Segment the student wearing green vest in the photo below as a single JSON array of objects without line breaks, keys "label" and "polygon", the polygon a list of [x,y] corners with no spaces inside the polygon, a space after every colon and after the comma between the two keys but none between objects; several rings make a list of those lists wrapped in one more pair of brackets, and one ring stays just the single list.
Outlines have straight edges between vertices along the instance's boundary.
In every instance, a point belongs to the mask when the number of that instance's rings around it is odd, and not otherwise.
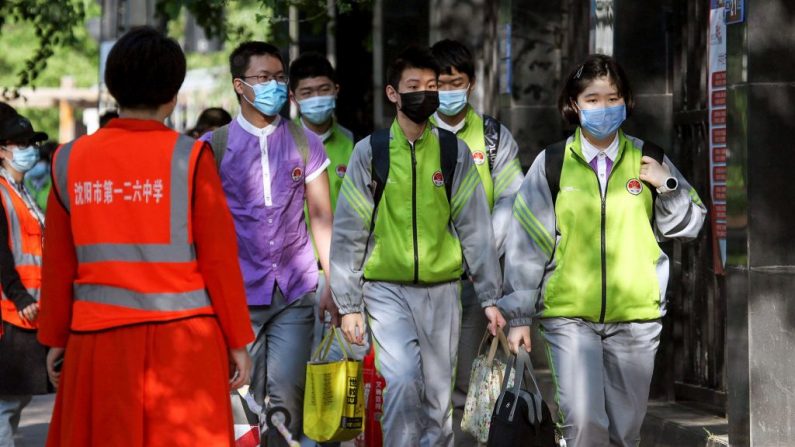
[{"label": "student wearing green vest", "polygon": [[[298,106],[299,115],[295,120],[321,139],[330,162],[327,168],[332,212],[336,207],[337,199],[354,145],[353,133],[338,123],[334,115],[339,87],[334,69],[326,58],[315,52],[308,52],[301,55],[291,63],[289,68],[290,98]],[[335,308],[330,310],[327,318],[325,308],[314,324],[313,347],[319,343],[327,323],[337,325],[338,315]],[[326,286],[325,275],[320,271],[315,303],[316,310],[319,306],[320,298]],[[311,226],[307,218],[307,227]]]},{"label": "student wearing green vest", "polygon": [[438,65],[428,49],[409,48],[393,61],[388,70],[386,93],[398,112],[389,129],[379,130],[356,144],[338,199],[332,236],[331,273],[332,293],[342,315],[341,329],[351,343],[362,343],[365,311],[375,347],[377,368],[386,381],[382,420],[385,446],[453,446],[451,395],[460,324],[460,278],[464,271],[464,261],[493,335],[505,323],[495,304],[501,293],[501,279],[488,202],[468,146],[449,132],[432,127],[428,120],[438,106]]},{"label": "student wearing green vest", "polygon": [[658,147],[626,134],[620,128],[634,104],[629,82],[620,66],[609,56],[591,55],[567,77],[558,103],[563,118],[577,127],[573,136],[542,151],[533,163],[516,197],[506,248],[505,297],[499,302],[510,323],[509,342],[513,350],[530,348],[530,326],[532,318],[539,318],[553,375],[560,412],[559,422],[568,447],[599,446],[638,446],[641,427],[646,411],[650,383],[666,305],[665,296],[670,263],[658,243],[670,239],[688,240],[696,237],[707,213],[696,192]]},{"label": "student wearing green vest", "polygon": [[[441,128],[452,132],[466,143],[469,148],[492,211],[492,222],[498,256],[502,257],[504,253],[504,243],[511,218],[514,197],[522,182],[523,176],[518,156],[518,146],[510,131],[495,119],[478,113],[469,103],[469,97],[474,90],[476,81],[474,60],[468,48],[460,42],[447,39],[435,43],[431,49],[441,69],[439,80],[440,107],[430,121]],[[456,446],[476,445],[476,438],[459,430],[469,386],[471,368],[486,327],[487,322],[479,308],[477,297],[471,281],[465,278],[462,282],[462,320],[458,351],[455,386],[453,394],[454,416],[454,428],[456,432]]]}]

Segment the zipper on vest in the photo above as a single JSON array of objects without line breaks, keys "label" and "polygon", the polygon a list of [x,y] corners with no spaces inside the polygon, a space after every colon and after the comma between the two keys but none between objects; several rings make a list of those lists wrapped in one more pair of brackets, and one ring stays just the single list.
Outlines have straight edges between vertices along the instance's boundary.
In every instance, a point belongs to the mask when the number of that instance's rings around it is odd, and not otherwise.
[{"label": "zipper on vest", "polygon": [[602,190],[599,178],[598,172],[591,167],[586,161],[573,151],[572,151],[577,159],[586,165],[594,174],[597,181],[597,186],[600,193],[601,205],[600,228],[600,240],[601,282],[601,307],[599,321],[600,325],[604,323],[606,313],[607,297],[607,290],[606,283],[607,279],[606,258],[606,196],[610,179],[616,167],[615,163],[605,183],[604,193]]},{"label": "zipper on vest", "polygon": [[412,219],[413,241],[414,267],[414,284],[419,283],[419,268],[418,245],[417,218],[417,213],[416,200],[417,196],[416,177],[416,160],[415,147],[414,143],[410,143],[412,168]]},{"label": "zipper on vest", "polygon": [[607,291],[606,284],[607,279],[606,264],[606,197],[607,189],[612,172],[611,169],[611,174],[607,179],[605,185],[605,190],[602,194],[601,184],[598,178],[598,173],[595,173],[597,177],[597,182],[599,185],[601,196],[601,283],[601,309],[599,322],[604,323],[606,311],[606,295]]}]

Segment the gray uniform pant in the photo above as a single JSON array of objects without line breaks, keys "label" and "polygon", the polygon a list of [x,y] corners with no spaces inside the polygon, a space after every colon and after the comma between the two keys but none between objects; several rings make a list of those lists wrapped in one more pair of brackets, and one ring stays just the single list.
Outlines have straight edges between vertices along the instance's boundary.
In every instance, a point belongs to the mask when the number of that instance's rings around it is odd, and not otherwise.
[{"label": "gray uniform pant", "polygon": [[[271,406],[280,406],[288,411],[291,419],[288,428],[295,440],[302,439],[302,418],[306,365],[309,360],[312,340],[312,330],[315,318],[313,311],[313,293],[307,294],[288,305],[278,286],[274,292],[272,303],[268,306],[250,306],[249,311],[255,339],[248,347],[253,363],[253,368],[250,392],[258,403],[262,405],[265,395],[269,396]],[[262,441],[270,447],[287,445],[283,437],[274,430],[268,430],[268,436]]]},{"label": "gray uniform pant", "polygon": [[383,414],[381,419],[385,447],[418,446],[422,447],[453,446],[451,393],[458,341],[461,313],[459,296],[460,292],[459,281],[428,286],[416,286],[379,282],[366,282],[363,289],[365,306],[376,351],[377,368],[386,381]]},{"label": "gray uniform pant", "polygon": [[541,329],[547,344],[547,350],[557,391],[556,396],[560,411],[560,422],[568,447],[637,446],[640,440],[640,428],[646,413],[649,391],[662,325],[660,320],[606,324],[592,323],[580,319],[558,318],[545,318],[540,321]]},{"label": "gray uniform pant", "polygon": [[15,444],[13,438],[19,425],[21,413],[24,407],[30,403],[32,396],[28,395],[2,395],[0,398],[0,447],[14,447]]},{"label": "gray uniform pant", "polygon": [[461,281],[461,299],[462,311],[460,335],[458,346],[456,373],[452,398],[454,410],[453,423],[456,447],[477,447],[477,441],[475,437],[462,431],[460,427],[469,386],[472,364],[477,355],[479,344],[487,328],[488,321],[478,299],[471,281]]}]

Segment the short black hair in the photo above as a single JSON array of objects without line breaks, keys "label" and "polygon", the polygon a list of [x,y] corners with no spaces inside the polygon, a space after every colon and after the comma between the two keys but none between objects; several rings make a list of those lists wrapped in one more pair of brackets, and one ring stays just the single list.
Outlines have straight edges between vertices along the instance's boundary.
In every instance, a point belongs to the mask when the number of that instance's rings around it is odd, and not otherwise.
[{"label": "short black hair", "polygon": [[232,117],[225,109],[218,107],[206,108],[201,112],[197,120],[195,127],[188,132],[188,134],[196,138],[201,136],[208,131],[228,124],[232,121]]},{"label": "short black hair", "polygon": [[433,56],[429,49],[415,46],[410,46],[403,51],[392,61],[387,70],[387,83],[397,90],[401,78],[404,71],[411,68],[433,70],[438,79],[440,72],[439,64]]},{"label": "short black hair", "polygon": [[184,80],[186,72],[186,62],[184,54],[178,43],[149,26],[135,27],[125,34],[114,44],[107,58],[105,73],[105,82],[111,94],[121,108],[142,109],[153,109],[169,102],[176,96]]},{"label": "short black hair", "polygon": [[335,71],[328,59],[317,52],[307,52],[302,54],[290,64],[289,73],[289,80],[290,88],[293,92],[297,87],[300,81],[304,79],[323,76],[328,77],[335,85],[337,82]]},{"label": "short black hair", "polygon": [[239,78],[243,78],[248,67],[252,56],[269,55],[277,59],[281,62],[283,69],[286,68],[282,57],[277,47],[269,43],[258,41],[249,41],[240,44],[233,50],[229,57],[230,71],[233,79]]},{"label": "short black hair", "polygon": [[108,110],[102,114],[99,118],[99,127],[102,128],[106,126],[111,120],[119,117],[118,111],[114,110]]},{"label": "short black hair", "polygon": [[441,72],[443,74],[451,75],[453,67],[458,71],[467,75],[471,81],[475,79],[475,66],[472,54],[468,48],[461,42],[449,39],[444,39],[434,44],[431,48],[432,54],[436,59],[440,66]]},{"label": "short black hair", "polygon": [[605,77],[616,87],[619,96],[623,98],[626,105],[627,117],[629,117],[634,107],[634,99],[628,78],[620,65],[612,57],[600,54],[592,54],[587,57],[585,61],[574,68],[567,77],[558,99],[558,108],[564,120],[573,125],[580,125],[579,116],[573,105],[578,97],[590,84],[593,80]]}]

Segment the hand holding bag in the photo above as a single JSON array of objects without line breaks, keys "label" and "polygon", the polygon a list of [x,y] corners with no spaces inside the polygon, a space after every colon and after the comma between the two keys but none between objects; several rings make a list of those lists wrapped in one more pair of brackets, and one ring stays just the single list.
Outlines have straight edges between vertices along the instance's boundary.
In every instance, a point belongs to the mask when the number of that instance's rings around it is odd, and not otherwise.
[{"label": "hand holding bag", "polygon": [[[507,361],[512,358],[506,337],[501,329],[497,336],[493,337],[487,354],[483,354],[483,347],[490,334],[486,331],[478,349],[478,355],[473,362],[470,379],[461,426],[462,431],[473,435],[479,443],[485,444],[488,439],[493,410],[500,394]],[[502,346],[505,356],[505,361],[495,359],[498,347]]]},{"label": "hand holding bag", "polygon": [[[502,391],[493,412],[487,447],[553,447],[557,446],[555,427],[548,407],[542,399],[541,394],[534,376],[531,360],[527,352],[521,348],[512,360],[515,371],[514,383],[512,388],[508,388],[511,367],[509,363],[503,382]],[[529,391],[522,387],[526,373],[533,385],[533,390]]]},{"label": "hand holding bag", "polygon": [[[341,337],[337,328],[332,327],[313,355],[311,361],[307,363],[303,416],[303,429],[306,436],[318,442],[337,441],[347,441],[356,437],[362,431],[365,410],[362,381],[362,362],[349,359],[350,347]],[[335,338],[340,345],[344,357],[341,361],[330,362],[326,360],[332,344]]]}]

